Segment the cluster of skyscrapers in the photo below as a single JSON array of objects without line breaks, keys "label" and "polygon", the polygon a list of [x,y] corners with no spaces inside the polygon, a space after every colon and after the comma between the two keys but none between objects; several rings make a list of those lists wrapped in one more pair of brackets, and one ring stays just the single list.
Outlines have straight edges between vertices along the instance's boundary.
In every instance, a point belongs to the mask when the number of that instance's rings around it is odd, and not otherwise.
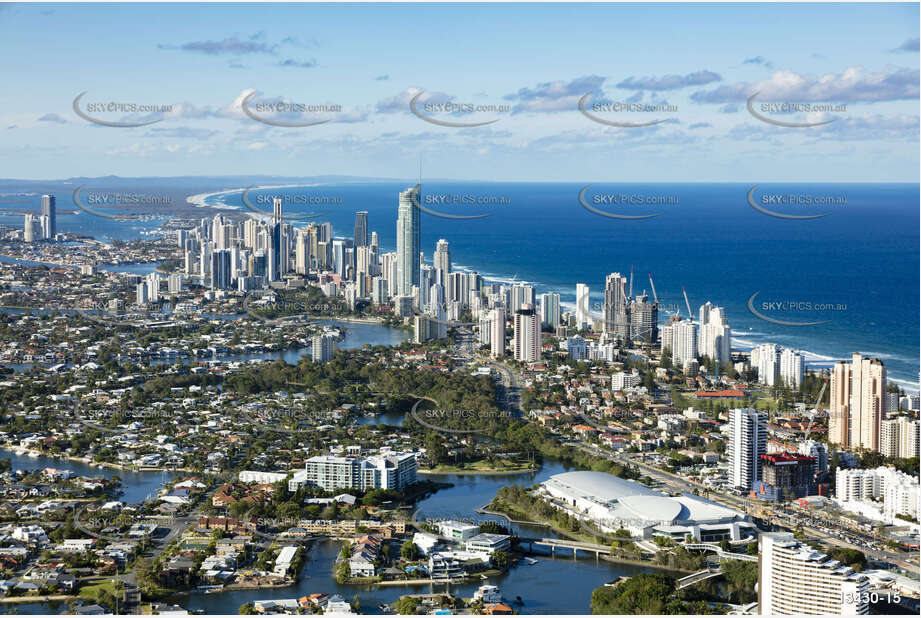
[{"label": "cluster of skyscrapers", "polygon": [[668,324],[662,326],[661,348],[663,352],[670,350],[672,364],[686,373],[696,373],[699,357],[706,356],[715,363],[731,362],[731,330],[724,307],[713,306],[709,301],[699,308],[698,321],[690,319],[685,320],[676,315],[671,317]]},{"label": "cluster of skyscrapers", "polygon": [[54,195],[42,195],[41,200],[41,215],[37,218],[31,214],[26,214],[24,218],[23,239],[26,242],[34,242],[40,240],[53,241],[57,233],[56,224],[56,200]]},{"label": "cluster of skyscrapers", "polygon": [[804,356],[798,351],[769,343],[765,343],[757,346],[751,350],[750,357],[751,366],[757,370],[759,382],[769,386],[781,383],[796,390],[802,385],[804,374]]}]

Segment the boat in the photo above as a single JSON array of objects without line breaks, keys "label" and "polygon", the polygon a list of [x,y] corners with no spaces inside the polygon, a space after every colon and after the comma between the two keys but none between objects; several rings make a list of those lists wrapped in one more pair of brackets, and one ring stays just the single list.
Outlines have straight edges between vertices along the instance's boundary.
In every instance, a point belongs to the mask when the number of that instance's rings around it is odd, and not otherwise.
[{"label": "boat", "polygon": [[529,565],[534,565],[540,562],[536,559],[529,557],[525,557],[524,559],[527,563]]}]

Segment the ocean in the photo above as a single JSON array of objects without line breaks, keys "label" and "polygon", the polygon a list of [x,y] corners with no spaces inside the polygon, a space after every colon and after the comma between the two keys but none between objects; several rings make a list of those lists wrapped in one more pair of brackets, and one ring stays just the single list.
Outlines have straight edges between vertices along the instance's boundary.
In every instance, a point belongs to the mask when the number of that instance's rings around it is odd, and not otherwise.
[{"label": "ocean", "polygon": [[[489,282],[526,282],[543,292],[559,292],[564,308],[574,308],[576,282],[590,285],[592,307],[599,315],[606,275],[616,271],[628,277],[633,268],[633,293],[652,293],[648,276],[651,272],[660,304],[660,322],[676,311],[687,318],[682,285],[694,315],[705,301],[725,307],[733,334],[733,348],[746,350],[759,343],[770,342],[802,350],[813,367],[848,358],[855,352],[882,359],[890,377],[908,390],[917,391],[919,374],[919,204],[916,184],[767,184],[758,186],[752,197],[757,206],[783,214],[828,216],[803,220],[777,218],[756,210],[747,199],[751,184],[597,184],[587,188],[580,202],[581,184],[424,181],[420,239],[426,259],[430,263],[437,239],[448,239],[455,267],[479,272]],[[335,235],[352,237],[355,211],[368,211],[368,230],[378,232],[382,251],[394,251],[398,193],[414,182],[350,182],[250,191],[248,203],[271,214],[271,195],[285,199],[285,214],[321,213],[316,220],[331,222]],[[59,216],[58,228],[122,239],[139,233],[140,222],[119,222],[84,214]],[[197,197],[198,203],[249,211],[239,190]],[[754,293],[753,307],[762,315],[781,322],[820,323],[801,327],[759,319],[747,306]],[[657,215],[642,219],[612,218],[593,211],[634,216]],[[21,224],[21,217],[0,216],[0,224]],[[69,196],[59,196],[59,208],[71,208]],[[446,218],[438,215],[483,216],[468,219]],[[244,180],[226,187],[246,187]]]}]

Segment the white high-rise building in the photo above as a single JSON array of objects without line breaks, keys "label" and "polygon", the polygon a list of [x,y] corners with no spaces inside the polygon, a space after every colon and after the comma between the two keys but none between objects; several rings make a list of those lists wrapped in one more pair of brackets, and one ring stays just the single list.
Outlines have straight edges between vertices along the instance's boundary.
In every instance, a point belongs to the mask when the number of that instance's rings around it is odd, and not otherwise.
[{"label": "white high-rise building", "polygon": [[447,285],[447,278],[451,271],[451,260],[450,249],[448,241],[444,239],[439,239],[436,245],[435,251],[433,255],[433,264],[436,271],[436,281],[443,285]]},{"label": "white high-rise building", "polygon": [[494,307],[491,312],[490,323],[489,330],[490,328],[489,342],[492,356],[497,357],[505,356],[506,344],[506,317],[504,307]]},{"label": "white high-rise building", "polygon": [[535,300],[535,289],[531,286],[523,284],[519,284],[511,287],[511,298],[509,308],[513,313],[527,306],[533,307],[536,305]]},{"label": "white high-rise building", "polygon": [[526,362],[534,362],[540,359],[541,340],[539,319],[531,305],[526,304],[514,314],[514,339],[513,352],[515,360]]},{"label": "white high-rise building", "polygon": [[541,323],[542,327],[548,327],[555,332],[560,323],[560,295],[553,293],[545,293],[540,296]]},{"label": "white high-rise building", "polygon": [[25,214],[24,219],[23,236],[24,242],[34,242],[37,236],[36,232],[38,225],[35,217],[31,214]]},{"label": "white high-rise building", "polygon": [[731,331],[724,307],[713,306],[709,301],[700,307],[699,316],[698,351],[700,355],[706,355],[718,363],[723,363],[731,361]]},{"label": "white high-rise building", "polygon": [[311,339],[311,357],[314,362],[328,362],[333,358],[337,350],[337,343],[336,338],[333,334],[327,333],[315,334]]},{"label": "white high-rise building", "polygon": [[593,321],[590,309],[590,290],[588,285],[577,282],[576,289],[575,329],[580,330],[592,327]]},{"label": "white high-rise building", "polygon": [[795,540],[792,533],[786,532],[761,533],[759,541],[759,615],[765,616],[784,615],[866,615],[869,610],[869,579],[806,545]]},{"label": "white high-rise building", "polygon": [[783,379],[784,383],[788,386],[795,389],[799,389],[802,385],[804,374],[804,359],[801,352],[786,348],[782,348],[780,353],[779,366],[779,377]]},{"label": "white high-rise building", "polygon": [[698,325],[688,320],[683,320],[673,324],[671,334],[673,343],[672,352],[672,362],[674,366],[679,368],[684,369],[689,361],[696,360],[698,353],[697,343],[698,339]]},{"label": "white high-rise building", "polygon": [[880,452],[885,456],[903,458],[919,457],[919,434],[921,434],[921,422],[916,418],[903,416],[881,422]]},{"label": "white high-rise building", "polygon": [[757,368],[759,382],[768,386],[772,386],[776,383],[777,379],[780,374],[780,347],[775,344],[767,343],[758,345],[751,353],[752,366]]},{"label": "white high-rise building", "polygon": [[729,479],[731,486],[747,491],[751,489],[752,483],[761,480],[761,455],[766,453],[767,426],[767,414],[749,408],[730,409],[729,420],[729,439],[727,448],[729,463]]},{"label": "white high-rise building", "polygon": [[413,286],[418,286],[420,279],[420,253],[421,247],[420,236],[421,226],[420,211],[417,204],[421,196],[421,184],[399,193],[397,228],[397,283],[395,294],[405,296],[411,296]]}]

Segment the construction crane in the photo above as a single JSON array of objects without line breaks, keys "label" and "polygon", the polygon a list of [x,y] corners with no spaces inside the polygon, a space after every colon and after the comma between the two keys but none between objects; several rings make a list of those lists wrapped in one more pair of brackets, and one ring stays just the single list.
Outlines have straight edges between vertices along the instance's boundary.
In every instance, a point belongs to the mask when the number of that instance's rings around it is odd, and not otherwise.
[{"label": "construction crane", "polygon": [[633,280],[633,276],[634,266],[635,265],[631,264],[631,269],[630,274],[629,285],[628,298],[632,298],[633,296],[632,292]]},{"label": "construction crane", "polygon": [[655,304],[658,305],[658,300],[654,285],[652,278],[651,273],[649,273],[649,279],[652,290],[653,295]]},{"label": "construction crane", "polygon": [[815,417],[818,412],[821,403],[827,386],[828,386],[828,377],[826,377],[821,388],[814,407],[810,416],[809,423],[807,426],[804,437],[804,441],[808,440],[812,425]]},{"label": "construction crane", "polygon": [[693,314],[691,310],[687,295],[684,286],[682,286],[682,291],[687,308],[689,316],[689,319],[693,319]]}]

